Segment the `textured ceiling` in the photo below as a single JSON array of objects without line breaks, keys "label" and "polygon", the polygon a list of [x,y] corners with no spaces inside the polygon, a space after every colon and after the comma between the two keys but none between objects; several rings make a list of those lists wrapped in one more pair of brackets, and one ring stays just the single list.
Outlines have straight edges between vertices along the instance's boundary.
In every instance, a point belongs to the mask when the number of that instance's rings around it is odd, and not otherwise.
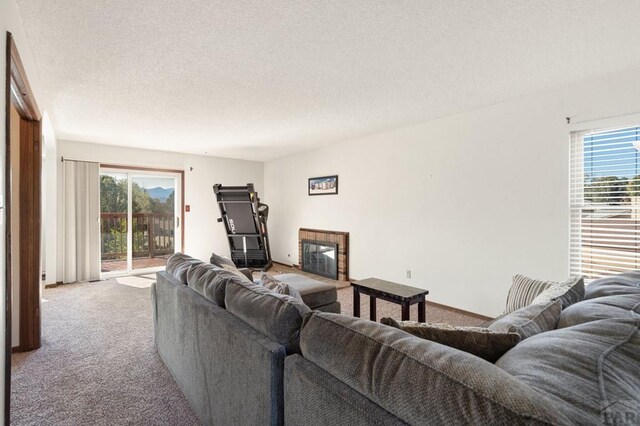
[{"label": "textured ceiling", "polygon": [[514,0],[468,1],[426,0],[208,1],[185,0],[17,0],[58,138],[64,139],[258,160],[270,159],[386,129],[436,118],[597,76],[640,66],[640,0]]}]

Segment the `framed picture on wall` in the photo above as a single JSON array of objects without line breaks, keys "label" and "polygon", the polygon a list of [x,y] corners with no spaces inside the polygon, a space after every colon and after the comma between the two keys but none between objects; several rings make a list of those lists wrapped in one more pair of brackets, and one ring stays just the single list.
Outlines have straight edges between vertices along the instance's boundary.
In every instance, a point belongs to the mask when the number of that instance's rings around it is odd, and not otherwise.
[{"label": "framed picture on wall", "polygon": [[338,194],[338,175],[331,175],[333,176],[316,177],[308,179],[308,196],[317,195],[333,195]]}]

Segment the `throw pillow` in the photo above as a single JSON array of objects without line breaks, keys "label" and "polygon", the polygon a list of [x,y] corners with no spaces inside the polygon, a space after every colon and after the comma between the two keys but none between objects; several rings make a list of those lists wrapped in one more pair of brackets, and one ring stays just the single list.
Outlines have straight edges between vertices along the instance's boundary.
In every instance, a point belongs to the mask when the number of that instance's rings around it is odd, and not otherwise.
[{"label": "throw pillow", "polygon": [[220,268],[230,272],[244,279],[249,279],[246,275],[241,272],[231,260],[225,257],[212,253],[210,259],[210,263]]},{"label": "throw pillow", "polygon": [[514,332],[519,334],[522,340],[537,334],[556,329],[562,310],[562,304],[560,300],[545,303],[533,304],[506,315],[498,319],[487,327],[491,330],[498,332]]},{"label": "throw pillow", "polygon": [[562,283],[555,283],[542,292],[533,300],[532,304],[558,300],[562,301],[562,308],[564,309],[575,303],[582,301],[585,296],[585,289],[583,277],[577,277]]},{"label": "throw pillow", "polygon": [[552,281],[539,280],[520,275],[515,275],[513,278],[512,285],[508,293],[505,310],[504,314],[508,314],[531,304],[534,299],[548,287],[556,283]]},{"label": "throw pillow", "polygon": [[411,321],[398,322],[390,318],[382,318],[381,323],[400,329],[417,337],[432,341],[467,352],[493,363],[498,360],[501,356],[516,345],[522,339],[517,332],[499,332],[479,327],[461,327],[438,323],[422,323]]},{"label": "throw pillow", "polygon": [[298,290],[294,288],[283,282],[279,281],[266,273],[262,271],[261,275],[260,280],[258,284],[266,288],[271,290],[276,293],[281,294],[289,295],[298,299],[302,300],[301,296]]},{"label": "throw pillow", "polygon": [[212,253],[210,259],[210,263],[224,269],[224,264],[228,267],[237,268],[236,266],[231,259],[221,256],[217,255],[216,253]]}]

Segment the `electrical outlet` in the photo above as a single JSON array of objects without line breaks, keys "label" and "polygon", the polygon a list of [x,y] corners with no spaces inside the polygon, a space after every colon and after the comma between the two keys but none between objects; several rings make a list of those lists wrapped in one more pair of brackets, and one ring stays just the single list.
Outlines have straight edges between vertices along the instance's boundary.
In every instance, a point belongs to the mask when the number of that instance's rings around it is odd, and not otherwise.
[{"label": "electrical outlet", "polygon": [[406,275],[407,279],[411,279],[412,275],[412,274],[411,270],[407,270],[406,273]]}]

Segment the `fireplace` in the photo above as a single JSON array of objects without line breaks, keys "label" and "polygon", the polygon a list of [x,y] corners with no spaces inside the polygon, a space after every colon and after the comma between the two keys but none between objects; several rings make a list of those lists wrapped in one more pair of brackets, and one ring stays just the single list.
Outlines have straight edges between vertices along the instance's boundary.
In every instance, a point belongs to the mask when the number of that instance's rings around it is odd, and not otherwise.
[{"label": "fireplace", "polygon": [[306,272],[312,273],[336,280],[338,277],[338,245],[334,243],[329,243],[318,241],[302,240],[302,270]]},{"label": "fireplace", "polygon": [[348,268],[349,262],[348,258],[349,250],[349,233],[345,232],[301,228],[299,231],[299,267],[301,270],[336,280],[343,281],[349,281]]}]

